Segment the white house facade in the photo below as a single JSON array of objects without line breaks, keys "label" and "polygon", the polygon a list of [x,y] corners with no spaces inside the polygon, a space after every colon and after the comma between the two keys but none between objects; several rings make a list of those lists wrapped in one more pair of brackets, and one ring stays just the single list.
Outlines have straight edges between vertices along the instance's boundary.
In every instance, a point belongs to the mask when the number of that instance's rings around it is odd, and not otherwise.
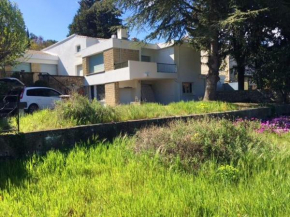
[{"label": "white house facade", "polygon": [[[29,71],[28,63],[38,67],[37,71],[60,76],[84,76],[84,85],[88,96],[92,99],[96,99],[104,102],[109,105],[126,104],[143,101],[148,102],[156,102],[164,104],[180,101],[197,100],[203,97],[205,89],[205,77],[201,72],[201,59],[200,52],[194,51],[188,44],[174,45],[173,43],[153,44],[146,44],[128,40],[126,31],[122,30],[118,30],[118,35],[108,39],[102,39],[73,35],[39,52],[29,51],[23,59],[19,69],[24,66],[28,67],[25,71]],[[31,68],[30,71],[36,71]]]}]

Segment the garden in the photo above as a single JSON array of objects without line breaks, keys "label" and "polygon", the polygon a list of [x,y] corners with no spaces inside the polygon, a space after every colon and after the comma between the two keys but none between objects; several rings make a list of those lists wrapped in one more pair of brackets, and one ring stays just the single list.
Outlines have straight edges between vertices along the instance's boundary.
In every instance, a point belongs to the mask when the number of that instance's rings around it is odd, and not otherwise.
[{"label": "garden", "polygon": [[[135,120],[175,116],[209,113],[214,112],[220,112],[238,110],[239,106],[231,103],[223,102],[208,102],[196,101],[172,103],[168,105],[163,105],[155,103],[147,103],[139,105],[121,105],[114,107],[109,106],[105,107],[95,100],[91,102],[88,98],[75,94],[68,100],[56,103],[55,110],[43,110],[30,114],[25,114],[20,117],[20,132],[29,132],[43,130],[47,130],[64,128],[76,126],[101,123],[118,122],[131,120]],[[8,130],[17,128],[17,118],[12,118],[8,119],[0,120],[0,130]]]},{"label": "garden", "polygon": [[26,159],[5,161],[1,161],[0,174],[0,212],[2,216],[290,216],[289,194],[290,184],[290,136],[289,129],[290,117],[281,117],[275,119],[262,121],[253,119],[249,120],[238,119],[234,122],[222,119],[212,119],[194,120],[186,122],[177,121],[163,127],[151,127],[138,131],[136,135],[119,137],[112,142],[93,140],[76,145],[74,149],[64,152],[54,150],[43,156],[35,155]]}]

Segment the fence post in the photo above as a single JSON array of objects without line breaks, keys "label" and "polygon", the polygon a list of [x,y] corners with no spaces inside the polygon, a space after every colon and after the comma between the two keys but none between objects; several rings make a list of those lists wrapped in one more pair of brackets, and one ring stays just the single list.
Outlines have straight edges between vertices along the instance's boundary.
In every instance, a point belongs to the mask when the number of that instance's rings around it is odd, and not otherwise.
[{"label": "fence post", "polygon": [[20,96],[18,93],[17,98],[17,130],[19,134],[20,130],[20,110],[19,112],[20,108],[19,110],[20,104]]}]

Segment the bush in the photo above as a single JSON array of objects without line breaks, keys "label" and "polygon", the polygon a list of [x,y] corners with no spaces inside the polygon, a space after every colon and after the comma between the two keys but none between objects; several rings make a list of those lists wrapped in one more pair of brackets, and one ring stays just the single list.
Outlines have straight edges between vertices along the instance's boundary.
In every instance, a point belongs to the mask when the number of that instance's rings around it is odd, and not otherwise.
[{"label": "bush", "polygon": [[162,161],[167,164],[171,164],[174,162],[178,162],[178,167],[191,170],[193,168],[199,167],[200,163],[213,158],[218,164],[231,163],[236,164],[245,154],[256,147],[261,147],[265,145],[259,138],[250,133],[256,126],[256,123],[251,124],[251,122],[239,124],[228,121],[223,119],[219,120],[213,120],[203,119],[203,120],[184,122],[179,121],[171,123],[168,127],[162,128],[154,127],[142,130],[137,133],[135,150],[138,152],[147,152],[157,154],[160,156]]},{"label": "bush", "polygon": [[49,85],[47,81],[43,80],[37,80],[36,82],[35,80],[34,86],[37,87],[49,87]]},{"label": "bush", "polygon": [[87,124],[96,123],[108,122],[112,121],[115,115],[115,114],[114,110],[110,107],[105,107],[95,100],[91,102],[85,97],[81,96],[77,94],[73,94],[69,99],[63,102],[57,103],[56,108],[55,106],[55,111],[58,116],[58,119],[63,120],[74,120],[76,123],[76,125],[83,125]]}]

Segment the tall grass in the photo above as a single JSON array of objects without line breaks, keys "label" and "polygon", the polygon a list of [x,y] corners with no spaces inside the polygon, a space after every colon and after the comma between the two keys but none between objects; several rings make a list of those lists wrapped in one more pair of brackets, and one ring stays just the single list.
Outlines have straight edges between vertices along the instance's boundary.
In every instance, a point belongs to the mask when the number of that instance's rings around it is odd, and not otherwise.
[{"label": "tall grass", "polygon": [[[107,107],[102,106],[99,102],[95,101],[91,102],[86,98],[78,95],[74,95],[68,100],[57,104],[55,110],[45,110],[37,112],[31,115],[26,115],[20,118],[20,131],[25,132],[58,128],[71,127],[71,126],[91,124],[124,121],[130,120],[154,118],[170,116],[175,116],[223,111],[237,110],[238,106],[230,103],[222,102],[184,102],[172,103],[168,105],[162,105],[155,103],[148,103],[140,105],[121,105],[114,107],[107,106]],[[16,124],[15,120],[14,118],[12,125]]]},{"label": "tall grass", "polygon": [[[259,153],[254,149],[249,149],[236,157],[234,161],[220,161],[213,155],[203,161],[198,168],[193,171],[184,170],[176,165],[180,165],[180,157],[173,158],[169,166],[164,164],[163,157],[159,152],[135,152],[140,142],[139,138],[118,138],[112,144],[96,142],[89,145],[81,144],[68,153],[53,151],[42,157],[35,156],[25,161],[11,161],[1,162],[0,173],[0,216],[290,216],[289,194],[290,184],[290,171],[289,134],[280,135],[268,134],[254,134],[247,127],[248,135],[263,140],[265,149],[261,147]],[[171,126],[170,130],[176,133],[183,131],[184,126],[179,129]],[[181,140],[173,136],[175,146]],[[186,135],[195,135],[194,131],[187,131]],[[213,134],[224,127],[219,127]],[[243,133],[238,129],[238,136]],[[228,142],[224,144],[230,145],[232,143]],[[226,130],[220,133],[226,134]],[[283,141],[283,145],[277,145]],[[157,138],[161,138],[159,133]]]}]

